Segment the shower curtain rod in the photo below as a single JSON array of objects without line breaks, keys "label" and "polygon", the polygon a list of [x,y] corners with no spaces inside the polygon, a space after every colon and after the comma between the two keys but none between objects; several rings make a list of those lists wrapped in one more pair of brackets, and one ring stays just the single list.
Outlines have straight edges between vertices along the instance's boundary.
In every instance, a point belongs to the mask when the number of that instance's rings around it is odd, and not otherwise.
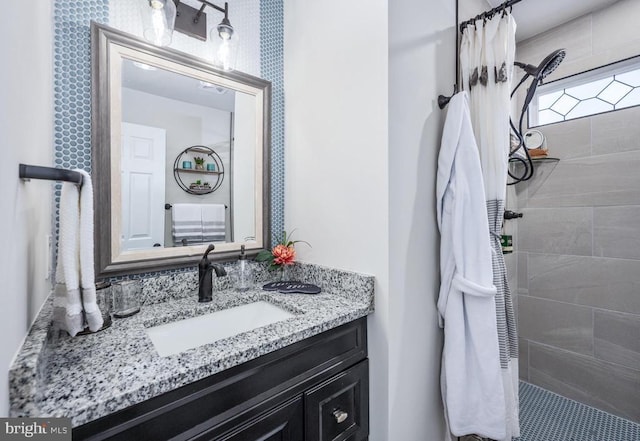
[{"label": "shower curtain rod", "polygon": [[485,11],[481,13],[470,19],[460,23],[459,28],[460,32],[463,32],[464,28],[469,25],[474,23],[475,21],[480,19],[489,18],[502,11],[513,6],[513,5],[518,3],[523,0],[508,0],[500,5],[490,10]]},{"label": "shower curtain rod", "polygon": [[437,101],[440,109],[444,109],[451,99],[459,90],[458,82],[459,72],[459,59],[460,55],[459,38],[459,33],[462,33],[466,26],[473,23],[477,20],[491,17],[495,14],[518,3],[523,0],[508,0],[493,9],[485,11],[471,19],[464,21],[458,25],[459,17],[459,0],[456,0],[456,29],[459,29],[459,32],[456,32],[456,62],[455,71],[456,81],[454,85],[454,90],[452,96],[439,95]]}]

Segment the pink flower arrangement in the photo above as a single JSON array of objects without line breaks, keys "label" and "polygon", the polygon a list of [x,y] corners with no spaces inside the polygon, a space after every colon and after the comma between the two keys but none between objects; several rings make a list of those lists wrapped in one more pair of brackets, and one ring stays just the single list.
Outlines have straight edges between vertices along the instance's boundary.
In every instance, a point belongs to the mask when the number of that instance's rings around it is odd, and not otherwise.
[{"label": "pink flower arrangement", "polygon": [[293,265],[294,263],[296,254],[294,246],[286,246],[281,244],[277,244],[272,250],[272,254],[274,258],[273,263],[277,265]]},{"label": "pink flower arrangement", "polygon": [[261,251],[256,257],[256,261],[261,262],[270,262],[270,268],[275,269],[294,264],[296,256],[295,245],[296,243],[301,242],[310,246],[307,242],[299,240],[293,242],[291,238],[293,231],[287,236],[286,230],[283,233],[283,239],[273,247],[271,251],[265,250]]}]

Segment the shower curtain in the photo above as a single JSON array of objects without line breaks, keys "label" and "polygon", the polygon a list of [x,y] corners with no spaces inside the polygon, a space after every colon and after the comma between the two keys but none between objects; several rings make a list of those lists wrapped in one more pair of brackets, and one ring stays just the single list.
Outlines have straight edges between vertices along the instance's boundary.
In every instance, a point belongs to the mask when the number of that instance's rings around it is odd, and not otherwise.
[{"label": "shower curtain", "polygon": [[470,111],[473,130],[479,150],[484,185],[492,250],[493,282],[497,289],[495,298],[500,360],[506,412],[504,416],[506,440],[519,436],[518,399],[518,347],[516,326],[512,300],[508,285],[505,264],[500,242],[501,229],[505,204],[510,136],[509,116],[511,107],[510,100],[515,51],[515,20],[506,10],[486,20],[478,20],[464,29],[460,50],[461,82],[463,90],[468,91],[470,98]]}]

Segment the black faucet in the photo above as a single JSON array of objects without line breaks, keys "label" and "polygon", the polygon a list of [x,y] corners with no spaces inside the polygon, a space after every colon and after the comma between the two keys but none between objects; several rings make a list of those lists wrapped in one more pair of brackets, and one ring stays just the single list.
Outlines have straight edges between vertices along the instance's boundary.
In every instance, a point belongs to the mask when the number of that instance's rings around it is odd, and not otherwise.
[{"label": "black faucet", "polygon": [[221,277],[226,275],[226,271],[222,264],[214,264],[209,261],[208,254],[215,249],[215,245],[210,243],[198,265],[198,286],[199,284],[198,295],[199,302],[208,302],[212,301],[212,270],[215,271],[217,277]]}]

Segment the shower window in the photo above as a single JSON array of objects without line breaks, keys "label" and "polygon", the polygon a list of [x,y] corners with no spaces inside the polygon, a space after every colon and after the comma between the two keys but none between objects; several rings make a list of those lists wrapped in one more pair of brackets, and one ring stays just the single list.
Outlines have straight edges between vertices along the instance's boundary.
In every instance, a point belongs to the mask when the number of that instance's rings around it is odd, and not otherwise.
[{"label": "shower window", "polygon": [[529,112],[529,126],[534,127],[573,119],[640,105],[640,56],[604,66],[542,85],[538,88]]}]

